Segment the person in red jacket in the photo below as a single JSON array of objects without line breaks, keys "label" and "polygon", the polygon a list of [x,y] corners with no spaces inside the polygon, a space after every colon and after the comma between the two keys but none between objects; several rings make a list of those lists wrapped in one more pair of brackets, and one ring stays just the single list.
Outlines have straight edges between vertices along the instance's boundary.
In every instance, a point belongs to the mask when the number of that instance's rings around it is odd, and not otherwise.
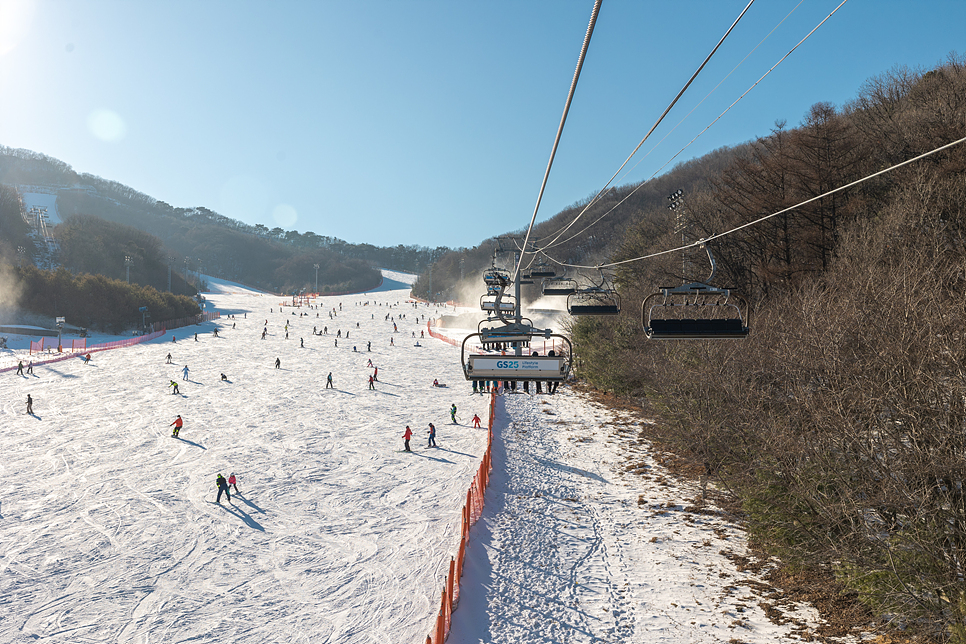
[{"label": "person in red jacket", "polygon": [[405,444],[404,451],[411,452],[410,445],[410,440],[413,434],[409,426],[406,426],[406,430],[403,436]]},{"label": "person in red jacket", "polygon": [[183,425],[183,421],[180,415],[178,415],[174,422],[168,426],[175,426],[172,434],[173,437],[178,437],[179,432]]},{"label": "person in red jacket", "polygon": [[481,420],[478,415],[474,414],[472,420],[474,428],[480,428],[481,424]]}]

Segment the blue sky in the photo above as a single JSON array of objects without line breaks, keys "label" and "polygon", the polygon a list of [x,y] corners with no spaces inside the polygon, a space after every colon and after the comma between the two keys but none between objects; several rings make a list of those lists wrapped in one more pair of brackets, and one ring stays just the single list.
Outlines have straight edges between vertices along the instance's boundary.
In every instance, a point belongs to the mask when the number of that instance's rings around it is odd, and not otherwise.
[{"label": "blue sky", "polygon": [[[176,206],[204,206],[239,220],[381,245],[471,246],[490,236],[524,228],[531,216],[593,4],[592,0],[509,1],[190,1],[0,0],[0,144],[38,151],[69,163],[76,170],[115,180]],[[748,0],[604,1],[538,219],[594,194],[613,174],[743,8]],[[898,65],[931,68],[953,53],[966,54],[966,0],[851,0],[676,162],[767,134],[777,119],[796,126],[811,105],[822,100],[840,106],[855,97],[863,82]],[[840,0],[757,0],[721,49],[616,183],[638,182],[651,176],[839,4]],[[725,81],[720,83],[786,15],[787,19]],[[704,97],[708,99],[667,135]]]}]

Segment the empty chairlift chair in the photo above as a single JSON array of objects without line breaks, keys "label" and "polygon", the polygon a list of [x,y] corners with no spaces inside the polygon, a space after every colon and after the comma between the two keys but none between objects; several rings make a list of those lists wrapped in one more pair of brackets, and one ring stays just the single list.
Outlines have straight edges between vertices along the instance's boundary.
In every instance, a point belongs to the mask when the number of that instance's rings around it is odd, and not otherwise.
[{"label": "empty chairlift chair", "polygon": [[621,310],[621,299],[616,290],[594,287],[579,290],[568,295],[567,304],[568,313],[574,316],[595,316],[618,315]]},{"label": "empty chairlift chair", "polygon": [[546,280],[542,283],[542,294],[545,296],[568,296],[574,293],[578,290],[578,286],[575,280],[571,279],[552,279]]},{"label": "empty chairlift chair", "polygon": [[699,283],[692,283],[678,287],[664,287],[644,300],[642,304],[642,323],[646,336],[653,340],[684,339],[744,339],[749,333],[748,319],[750,314],[747,301],[726,289],[718,288]]}]

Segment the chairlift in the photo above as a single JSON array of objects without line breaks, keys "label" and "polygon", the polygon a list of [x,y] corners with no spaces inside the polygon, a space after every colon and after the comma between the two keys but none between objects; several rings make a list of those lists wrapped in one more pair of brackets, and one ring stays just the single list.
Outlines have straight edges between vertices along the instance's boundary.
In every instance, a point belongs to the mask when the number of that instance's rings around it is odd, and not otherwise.
[{"label": "chairlift", "polygon": [[577,290],[567,296],[567,312],[574,316],[592,316],[619,315],[621,308],[621,299],[616,290],[603,287],[606,282],[602,270],[598,269],[601,275],[601,281],[599,285]]},{"label": "chairlift", "polygon": [[[570,340],[565,336],[553,333],[549,330],[540,330],[524,324],[511,324],[498,329],[483,329],[464,338],[461,350],[461,361],[465,378],[471,381],[502,381],[513,382],[533,380],[562,382],[568,378],[572,369],[573,346]],[[528,346],[534,338],[558,339],[568,348],[560,355],[515,355],[467,354],[467,342],[477,337],[484,346],[503,344],[513,348]]]},{"label": "chairlift", "polygon": [[567,304],[568,313],[574,316],[592,316],[619,315],[621,308],[621,298],[615,290],[596,287],[578,290],[568,295]]},{"label": "chairlift", "polygon": [[[663,287],[656,293],[649,295],[642,303],[642,324],[647,338],[655,340],[680,339],[745,339],[749,333],[750,308],[746,300],[727,289],[712,286],[698,281],[676,287]],[[714,277],[716,266],[708,244],[701,244],[707,250],[712,269],[708,282]]]},{"label": "chairlift", "polygon": [[542,283],[542,294],[545,296],[568,296],[574,293],[578,290],[578,286],[575,280],[571,279],[552,279],[546,280]]},{"label": "chairlift", "polygon": [[490,267],[483,272],[483,280],[488,286],[493,285],[501,286],[510,283],[510,278],[509,273],[505,270],[494,267]]},{"label": "chairlift", "polygon": [[541,259],[530,267],[530,276],[533,278],[537,278],[541,279],[558,277],[554,267],[544,260]]},{"label": "chairlift", "polygon": [[487,312],[496,312],[498,309],[500,313],[511,314],[516,311],[516,300],[512,295],[506,294],[497,294],[495,295],[489,294],[481,296],[480,303],[481,310]]}]

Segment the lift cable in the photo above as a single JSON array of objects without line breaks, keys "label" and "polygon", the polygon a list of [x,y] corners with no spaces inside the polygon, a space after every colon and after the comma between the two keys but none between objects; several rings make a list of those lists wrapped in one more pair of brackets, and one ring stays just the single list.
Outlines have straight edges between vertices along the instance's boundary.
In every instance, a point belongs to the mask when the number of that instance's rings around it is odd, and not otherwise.
[{"label": "lift cable", "polygon": [[568,228],[574,224],[590,205],[585,208],[570,225],[560,231],[551,243],[542,248],[547,249],[569,242],[596,224],[611,213],[651,180],[655,178],[663,169],[679,156],[739,102],[793,52],[800,46],[840,8],[849,0],[843,0],[840,4],[834,9],[752,85],[696,136],[676,153],[646,180],[642,182],[616,204],[591,223],[566,239],[559,241],[559,236]]},{"label": "lift cable", "polygon": [[[602,195],[630,161],[664,119],[711,59],[755,1],[750,0],[744,9],[700,65],[670,103],[637,146],[605,185],[577,217],[562,230],[557,233],[558,237],[568,230],[592,204]],[[531,228],[533,223],[531,220]]]},{"label": "lift cable", "polygon": [[[524,243],[524,249],[529,239],[549,176],[553,162],[572,101],[583,63],[585,59],[600,8],[602,0],[596,0],[587,29],[564,109],[543,179],[530,223],[528,227]],[[523,253],[513,273],[513,279],[515,280],[523,260]]]},{"label": "lift cable", "polygon": [[781,210],[740,225],[727,231],[715,234],[703,239],[677,247],[634,258],[593,266],[572,264],[557,261],[545,254],[548,259],[561,266],[574,268],[599,270],[648,259],[697,247],[755,225],[813,202],[855,186],[955,146],[966,142],[966,136],[907,160],[896,164],[867,176],[808,199]]}]

